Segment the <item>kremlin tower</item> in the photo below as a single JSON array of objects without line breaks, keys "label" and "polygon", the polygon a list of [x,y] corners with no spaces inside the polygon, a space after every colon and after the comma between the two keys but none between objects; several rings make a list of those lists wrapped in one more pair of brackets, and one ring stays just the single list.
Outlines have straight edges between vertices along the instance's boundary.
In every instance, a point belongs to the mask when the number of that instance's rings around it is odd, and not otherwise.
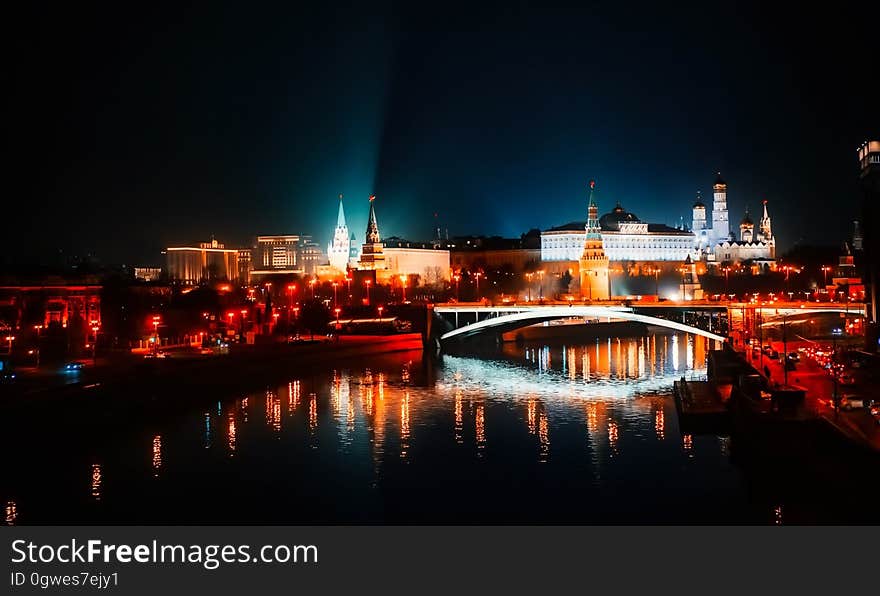
[{"label": "kremlin tower", "polygon": [[579,261],[580,269],[580,289],[582,298],[586,300],[605,300],[609,298],[609,260],[604,251],[598,214],[598,208],[593,199],[595,181],[590,181],[590,190],[588,210],[588,220],[586,226],[586,236],[582,254]]},{"label": "kremlin tower", "polygon": [[370,203],[368,223],[366,231],[366,235],[365,242],[362,246],[361,256],[359,262],[359,269],[366,270],[384,270],[386,267],[385,263],[384,246],[381,240],[374,207],[375,195],[371,195],[369,199]]},{"label": "kremlin tower", "polygon": [[337,223],[334,233],[333,240],[328,246],[327,252],[330,265],[336,269],[344,273],[347,271],[351,249],[351,240],[345,218],[342,200],[344,196],[340,193]]}]

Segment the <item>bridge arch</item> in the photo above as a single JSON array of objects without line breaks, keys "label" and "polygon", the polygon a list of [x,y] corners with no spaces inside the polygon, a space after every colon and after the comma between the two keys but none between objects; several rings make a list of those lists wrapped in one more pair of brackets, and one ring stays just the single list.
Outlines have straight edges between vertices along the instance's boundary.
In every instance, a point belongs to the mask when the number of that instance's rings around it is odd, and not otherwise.
[{"label": "bridge arch", "polygon": [[438,314],[446,312],[473,313],[489,313],[493,315],[489,318],[471,323],[444,333],[439,337],[442,343],[453,339],[466,337],[490,331],[509,331],[541,322],[573,317],[612,318],[638,322],[702,336],[717,341],[726,341],[725,337],[699,328],[662,318],[637,313],[627,307],[578,306],[537,306],[520,308],[502,307],[473,307],[435,308]]}]

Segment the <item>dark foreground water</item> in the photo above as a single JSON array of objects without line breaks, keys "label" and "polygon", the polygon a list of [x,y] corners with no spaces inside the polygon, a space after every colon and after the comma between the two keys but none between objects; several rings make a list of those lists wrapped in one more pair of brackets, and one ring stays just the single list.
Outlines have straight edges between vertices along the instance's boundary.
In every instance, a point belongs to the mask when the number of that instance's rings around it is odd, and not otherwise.
[{"label": "dark foreground water", "polygon": [[290,374],[287,381],[240,395],[163,395],[151,409],[133,414],[66,413],[60,421],[51,410],[33,421],[3,421],[1,489],[8,523],[426,523],[778,523],[850,520],[852,510],[829,499],[828,481],[811,461],[797,467],[737,461],[727,436],[681,434],[671,393],[674,378],[705,376],[706,340],[691,335],[659,335],[640,338],[605,338],[582,345],[506,346],[502,352],[482,357],[445,356],[437,361],[412,353],[330,364],[324,369]]}]

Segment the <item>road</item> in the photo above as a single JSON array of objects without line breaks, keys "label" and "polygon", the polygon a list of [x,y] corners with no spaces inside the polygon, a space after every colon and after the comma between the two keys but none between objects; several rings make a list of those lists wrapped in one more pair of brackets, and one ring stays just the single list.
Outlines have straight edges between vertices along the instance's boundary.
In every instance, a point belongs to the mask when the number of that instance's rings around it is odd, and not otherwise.
[{"label": "road", "polygon": [[[806,389],[805,407],[807,411],[823,418],[853,439],[866,444],[875,450],[880,451],[880,425],[872,417],[866,408],[849,411],[839,410],[834,407],[835,389],[838,396],[848,392],[869,397],[877,394],[877,390],[865,386],[864,380],[848,387],[837,383],[836,390],[834,378],[813,359],[801,353],[801,360],[797,362],[795,370],[788,372],[788,383]],[[781,356],[775,360],[749,350],[748,358],[755,368],[763,372],[768,370],[771,383],[784,384],[785,373],[783,369],[784,355],[782,342],[768,342]],[[789,341],[786,346],[789,352],[807,346],[809,342],[797,341]]]}]

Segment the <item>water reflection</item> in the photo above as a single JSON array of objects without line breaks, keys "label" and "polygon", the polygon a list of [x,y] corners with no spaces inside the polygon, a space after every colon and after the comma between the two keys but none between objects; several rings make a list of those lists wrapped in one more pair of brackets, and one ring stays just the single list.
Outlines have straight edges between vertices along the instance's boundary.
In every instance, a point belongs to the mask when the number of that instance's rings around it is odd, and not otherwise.
[{"label": "water reflection", "polygon": [[227,424],[227,448],[230,457],[234,456],[236,449],[236,443],[237,433],[235,417],[235,411],[231,409],[230,410],[227,416],[228,421]]},{"label": "water reflection", "polygon": [[155,435],[152,441],[152,459],[151,461],[154,477],[158,477],[163,464],[162,451],[162,439],[161,435]]},{"label": "water reflection", "polygon": [[5,510],[5,524],[9,526],[15,525],[16,520],[18,516],[17,506],[14,501],[11,500],[6,503]]},{"label": "water reflection", "polygon": [[485,405],[481,403],[476,405],[475,412],[475,441],[478,456],[482,456],[486,446],[485,425]]},{"label": "water reflection", "polygon": [[[257,391],[224,399],[216,409],[213,396],[179,417],[160,420],[152,432],[151,470],[137,468],[144,481],[114,478],[112,495],[105,490],[104,470],[133,469],[132,462],[144,460],[144,434],[137,434],[136,449],[129,454],[111,439],[96,455],[91,478],[92,509],[111,512],[132,503],[132,510],[155,510],[156,521],[191,521],[207,520],[276,522],[311,519],[309,509],[322,512],[321,521],[458,520],[457,515],[473,515],[467,521],[486,519],[634,522],[669,508],[686,520],[696,491],[735,495],[741,480],[729,462],[730,444],[728,437],[682,435],[669,390],[674,378],[704,376],[708,343],[703,337],[682,334],[624,338],[601,338],[574,345],[506,345],[488,357],[444,356],[437,362],[422,362],[409,355],[339,363],[291,378],[283,377]],[[164,473],[167,446],[174,446],[174,473]],[[760,515],[765,522],[779,499],[762,503]],[[4,494],[28,503],[29,521],[34,505],[32,495]],[[729,503],[719,498],[705,507],[718,507],[720,522]],[[78,499],[82,500],[82,458],[76,466]],[[6,523],[16,522],[15,501],[6,504]],[[267,509],[267,498],[291,505]],[[191,517],[177,520],[177,506]]]},{"label": "water reflection", "polygon": [[659,442],[665,440],[665,415],[662,407],[654,412],[654,428],[656,436]]},{"label": "water reflection", "polygon": [[101,501],[102,483],[102,470],[100,464],[93,464],[91,468],[91,496],[96,501]]}]

